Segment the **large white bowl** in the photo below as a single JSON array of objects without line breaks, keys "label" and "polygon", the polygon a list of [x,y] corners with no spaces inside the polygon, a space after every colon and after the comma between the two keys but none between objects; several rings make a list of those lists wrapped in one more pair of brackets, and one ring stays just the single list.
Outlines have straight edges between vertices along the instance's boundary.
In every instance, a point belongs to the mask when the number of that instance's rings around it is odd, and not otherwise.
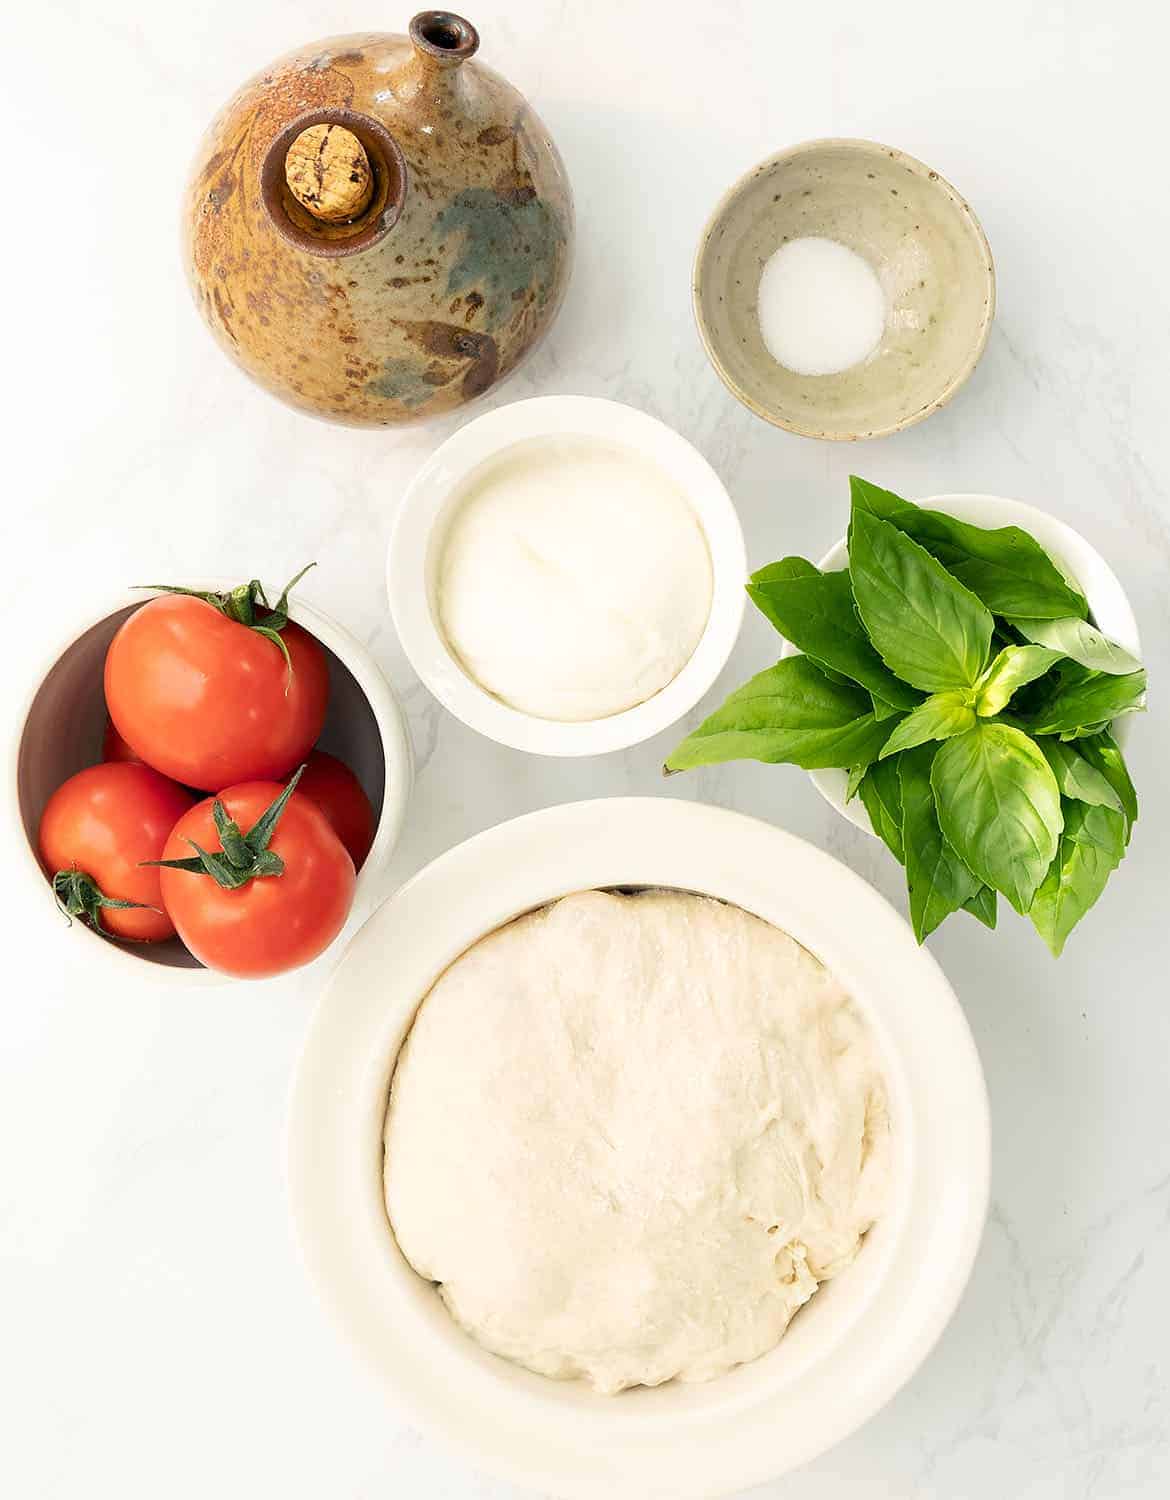
[{"label": "large white bowl", "polygon": [[[443,706],[476,731],[507,746],[544,755],[569,757],[599,754],[632,746],[667,728],[692,708],[714,682],[736,642],[744,609],[745,546],[737,513],[721,481],[702,455],[676,431],[637,409],[600,398],[549,396],[512,403],[475,418],[442,444],[417,473],[402,499],[388,549],[387,580],[390,606],[403,649],[418,675]],[[435,585],[444,536],[471,475],[491,458],[518,443],[538,436],[588,436],[633,449],[672,478],[689,502],[705,536],[712,564],[713,590],[709,619],[693,655],[675,678],[651,698],[623,712],[588,722],[556,722],[524,713],[502,702],[470,677],[451,650],[436,620]]]},{"label": "large white bowl", "polygon": [[[37,831],[46,804],[55,789],[76,772],[99,761],[106,716],[102,673],[108,645],[122,622],[151,595],[151,590],[138,590],[82,609],[31,668],[25,700],[15,717],[16,731],[9,747],[7,817],[10,844],[29,877],[43,887],[47,904],[52,902],[51,890],[37,852]],[[412,753],[404,719],[389,684],[363,645],[325,613],[295,595],[289,602],[289,617],[313,635],[325,649],[330,675],[330,700],[320,744],[351,767],[371,800],[377,818],[374,841],[357,880],[353,911],[364,917],[386,894],[381,879],[400,834],[413,779]],[[67,927],[62,917],[60,941],[83,945],[88,963],[103,967],[124,981],[185,986],[225,983],[228,977],[201,966],[178,939],[152,944],[123,943],[100,936],[78,920]],[[203,579],[191,585],[208,591],[230,586],[220,579]]]},{"label": "large white bowl", "polygon": [[[963,1013],[939,967],[881,895],[833,858],[777,828],[725,810],[671,799],[608,799],[550,808],[500,825],[449,851],[416,876],[366,923],[339,963],[312,1023],[292,1095],[288,1150],[291,1207],[308,1269],[327,1307],[412,1420],[462,1449],[474,1463],[523,1486],[568,1499],[690,1500],[725,1495],[806,1462],[851,1432],[888,1401],[927,1355],[950,1317],[966,1284],[984,1223],[989,1185],[990,1126],[983,1074]],[[382,1197],[382,1129],[393,1067],[418,1003],[441,972],[476,939],[524,912],[578,889],[617,887],[676,887],[725,899],[786,930],[827,964],[867,1016],[884,1057],[896,1143],[893,1199],[851,1268],[822,1288],[771,1353],[708,1384],[676,1383],[605,1398],[578,1382],[553,1382],[485,1352],[454,1324],[433,1289],[410,1269],[393,1239]]]},{"label": "large white bowl", "polygon": [[[1094,620],[1102,632],[1136,657],[1141,658],[1139,631],[1133,611],[1116,575],[1092,545],[1070,526],[1048,513],[1018,500],[988,495],[963,493],[933,496],[916,503],[985,528],[996,528],[1015,525],[1032,535],[1085,596]],[[846,802],[848,774],[836,768],[808,772],[815,787],[834,809],[866,833],[875,834],[861,798]],[[817,564],[824,571],[842,571],[848,566],[847,541],[842,537]],[[1132,722],[1125,716],[1117,724],[1115,733],[1121,744],[1127,739]],[[783,657],[799,654],[796,648],[786,641],[781,653]]]}]

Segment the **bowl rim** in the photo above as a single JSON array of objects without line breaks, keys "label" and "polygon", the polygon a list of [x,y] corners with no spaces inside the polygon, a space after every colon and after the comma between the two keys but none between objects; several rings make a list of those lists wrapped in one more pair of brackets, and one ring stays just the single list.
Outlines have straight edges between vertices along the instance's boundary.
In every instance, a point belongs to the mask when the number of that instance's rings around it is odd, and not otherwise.
[{"label": "bowl rim", "polygon": [[[625,749],[647,740],[685,715],[710,688],[729,657],[739,633],[745,604],[746,548],[739,518],[725,486],[704,456],[678,431],[638,408],[599,397],[554,394],[503,405],[470,420],[444,441],[418,469],[400,501],[387,549],[386,580],[391,613],[402,647],[416,674],[445,709],[478,733],[511,748],[553,757],[580,757]],[[594,437],[629,447],[668,472],[685,494],[704,533],[712,565],[712,596],[709,617],[693,654],[672,681],[646,701],[606,718],[579,722],[545,720],[509,706],[473,681],[449,650],[433,617],[428,576],[432,548],[448,519],[451,499],[473,471],[502,451],[528,439],[559,435]]]},{"label": "bowl rim", "polygon": [[[294,597],[289,600],[288,616],[326,646],[347,667],[368,702],[381,738],[385,767],[382,811],[368,856],[357,876],[349,927],[355,916],[363,919],[382,897],[381,879],[401,834],[414,774],[412,749],[403,713],[391,686],[367,649],[343,626],[307,599]],[[28,669],[9,744],[7,816],[8,842],[16,846],[16,859],[42,885],[46,874],[25,830],[19,804],[18,783],[21,749],[29,715],[46,677],[77,641],[112,615],[159,596],[164,590],[144,588],[124,591],[110,599],[91,595],[70,615],[68,624],[38,656]],[[135,945],[113,941],[92,931],[84,922],[73,922],[87,945],[84,962],[98,965],[110,978],[172,988],[209,987],[242,982],[204,966],[182,967],[143,961]],[[219,591],[235,586],[235,579],[203,576],[188,585],[198,590]]]},{"label": "bowl rim", "polygon": [[[501,823],[440,855],[375,912],[342,955],[312,1018],[291,1087],[285,1164],[295,1233],[310,1281],[341,1331],[415,1423],[458,1448],[476,1465],[524,1486],[574,1500],[597,1496],[603,1485],[620,1494],[690,1500],[729,1494],[806,1462],[852,1432],[891,1398],[932,1349],[962,1296],[983,1233],[990,1179],[990,1116],[983,1072],[963,1010],[937,963],[881,894],[833,857],[771,824],[729,810],[670,798],[612,798],[554,806]],[[836,1333],[814,1357],[785,1367],[779,1389],[769,1354],[704,1386],[671,1385],[614,1399],[527,1373],[483,1351],[455,1326],[431,1289],[403,1261],[387,1222],[381,1187],[382,1126],[392,1067],[418,1003],[440,972],[472,942],[514,916],[575,890],[622,885],[692,890],[733,902],[789,931],[829,965],[871,1022],[884,1055],[903,1151],[896,1174],[901,1202],[887,1247],[865,1245],[876,1275],[868,1286],[855,1284],[844,1323],[825,1310],[823,1327]],[[817,1348],[797,1319],[779,1347],[798,1336]]]},{"label": "bowl rim", "polygon": [[[1067,522],[1022,500],[974,492],[948,492],[909,502],[924,508],[935,509],[973,524],[993,528],[1017,524],[1032,535],[1081,589],[1102,632],[1141,659],[1140,633],[1129,599],[1115,573],[1096,548]],[[847,774],[832,768],[807,772],[818,792],[839,814],[863,831],[877,838],[860,797],[846,804]],[[839,571],[847,564],[847,539],[844,535],[816,563],[821,571]],[[1118,721],[1117,738],[1122,747],[1129,739],[1132,715]],[[802,653],[785,639],[781,652],[782,658]]]},{"label": "bowl rim", "polygon": [[[889,436],[911,427],[948,404],[966,382],[985,352],[997,306],[997,280],[991,247],[981,223],[968,202],[945,176],[902,149],[864,138],[846,137],[819,137],[782,149],[747,170],[726,189],[703,225],[692,263],[692,308],[698,333],[708,358],[723,384],[741,404],[770,424],[800,436],[835,442],[863,441]],[[706,254],[714,233],[735,200],[756,178],[800,156],[830,148],[855,150],[864,155],[882,157],[903,165],[948,199],[975,239],[980,252],[986,278],[986,295],[983,317],[969,355],[941,392],[914,412],[896,421],[858,433],[832,432],[790,418],[759,403],[737,383],[728,370],[709,329],[702,308],[701,285]]]}]

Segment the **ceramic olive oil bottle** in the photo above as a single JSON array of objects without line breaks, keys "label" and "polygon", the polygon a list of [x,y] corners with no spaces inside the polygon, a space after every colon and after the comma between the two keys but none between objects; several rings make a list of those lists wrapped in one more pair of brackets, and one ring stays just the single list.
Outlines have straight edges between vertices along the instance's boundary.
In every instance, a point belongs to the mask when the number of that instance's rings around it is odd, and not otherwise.
[{"label": "ceramic olive oil bottle", "polygon": [[367,33],[324,40],[291,53],[242,86],[212,124],[200,146],[185,203],[183,240],[188,274],[199,309],[221,346],[262,386],[302,411],[352,425],[395,426],[447,412],[474,398],[511,373],[547,332],[563,298],[572,260],[573,212],[569,185],[555,145],[521,95],[495,73],[471,60],[480,42],[471,24],[450,12],[428,11],[413,18],[408,36]]}]

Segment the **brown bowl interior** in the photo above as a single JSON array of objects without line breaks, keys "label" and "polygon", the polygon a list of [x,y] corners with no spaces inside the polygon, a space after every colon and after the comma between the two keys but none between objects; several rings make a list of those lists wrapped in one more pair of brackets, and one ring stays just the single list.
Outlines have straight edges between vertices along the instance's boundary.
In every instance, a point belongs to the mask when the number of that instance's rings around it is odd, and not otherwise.
[{"label": "brown bowl interior", "polygon": [[[71,774],[100,761],[106,717],[102,672],[108,646],[120,625],[137,606],[131,605],[111,614],[77,638],[61,655],[37,691],[25,722],[18,754],[17,785],[19,812],[33,857],[37,859],[37,830],[49,797]],[[354,771],[372,803],[376,822],[380,819],[385,786],[385,756],[381,736],[371,706],[349,669],[325,646],[331,685],[329,708],[319,747],[338,757]],[[157,944],[117,944],[125,952],[150,963],[169,968],[200,970],[202,966],[177,939]],[[51,898],[46,877],[46,900]]]}]

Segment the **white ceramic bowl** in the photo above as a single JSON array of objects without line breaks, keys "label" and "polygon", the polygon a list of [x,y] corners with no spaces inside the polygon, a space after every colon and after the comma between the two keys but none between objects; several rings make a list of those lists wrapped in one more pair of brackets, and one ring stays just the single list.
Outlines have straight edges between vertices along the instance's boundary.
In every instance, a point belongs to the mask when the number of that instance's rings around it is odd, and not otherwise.
[{"label": "white ceramic bowl", "polygon": [[[714,681],[732,651],[743,618],[746,556],[739,519],[725,488],[707,461],[680,434],[641,411],[606,399],[552,395],[502,406],[469,422],[444,443],[420,469],[402,499],[388,551],[387,576],[390,606],[402,645],[417,674],[445,708],[476,731],[507,746],[549,756],[585,756],[626,748],[664,730],[692,708]],[[708,623],[690,660],[670,683],[646,702],[600,720],[570,723],[542,719],[511,708],[475,682],[452,653],[437,622],[434,585],[445,533],[472,473],[501,452],[534,436],[588,436],[634,449],[671,477],[686,495],[705,534],[712,564],[713,594]]]},{"label": "white ceramic bowl", "polygon": [[[99,762],[106,717],[102,672],[107,648],[122,621],[152,594],[142,589],[85,610],[45,652],[33,672],[9,753],[7,813],[11,841],[30,878],[43,886],[46,903],[53,898],[37,853],[37,832],[44,807],[55,789],[78,770]],[[367,651],[344,629],[316,607],[293,596],[289,616],[322,643],[328,659],[332,692],[320,747],[337,755],[354,771],[372,801],[377,821],[373,845],[358,877],[353,911],[364,917],[385,894],[379,881],[398,839],[412,782],[412,758],[406,726],[391,688]],[[203,985],[227,982],[227,977],[204,968],[177,939],[155,944],[121,943],[100,936],[78,920],[67,926],[61,918],[61,941],[84,945],[87,963],[103,966],[127,981],[144,979],[153,984]],[[204,580],[192,586],[211,590],[227,587],[223,580]]]},{"label": "white ceramic bowl", "polygon": [[[1016,525],[1033,536],[1086,597],[1094,620],[1103,633],[1140,659],[1141,652],[1138,628],[1130,603],[1112,569],[1083,536],[1050,514],[1018,500],[979,494],[945,494],[928,498],[916,503],[988,529]],[[826,768],[808,773],[817,790],[839,813],[868,834],[875,833],[860,797],[846,804],[847,772]],[[817,564],[824,571],[841,571],[848,565],[846,538],[841,538]],[[1130,720],[1124,717],[1117,725],[1118,740],[1123,743],[1129,734]],[[799,653],[787,641],[780,655],[786,657]]]},{"label": "white ceramic bowl", "polygon": [[[806,1462],[858,1427],[895,1393],[930,1351],[960,1299],[979,1243],[988,1198],[990,1131],[985,1082],[963,1013],[941,970],[882,896],[832,857],[770,825],[722,809],[671,799],[608,799],[549,808],[502,824],[447,852],[415,877],[372,917],[346,950],[311,1024],[292,1095],[288,1148],[291,1206],[307,1267],[328,1309],[413,1421],[462,1449],[472,1462],[514,1482],[556,1497],[692,1500],[728,1494]],[[550,1381],[485,1352],[453,1323],[433,1289],[409,1268],[392,1237],[381,1193],[382,1130],[392,1070],[417,1005],[439,974],[475,940],[518,915],[577,889],[617,887],[675,887],[726,899],[789,932],[826,963],[866,1014],[884,1057],[896,1143],[892,1199],[852,1267],[822,1288],[771,1353],[710,1383],[664,1385],[605,1398],[581,1383]]]}]

